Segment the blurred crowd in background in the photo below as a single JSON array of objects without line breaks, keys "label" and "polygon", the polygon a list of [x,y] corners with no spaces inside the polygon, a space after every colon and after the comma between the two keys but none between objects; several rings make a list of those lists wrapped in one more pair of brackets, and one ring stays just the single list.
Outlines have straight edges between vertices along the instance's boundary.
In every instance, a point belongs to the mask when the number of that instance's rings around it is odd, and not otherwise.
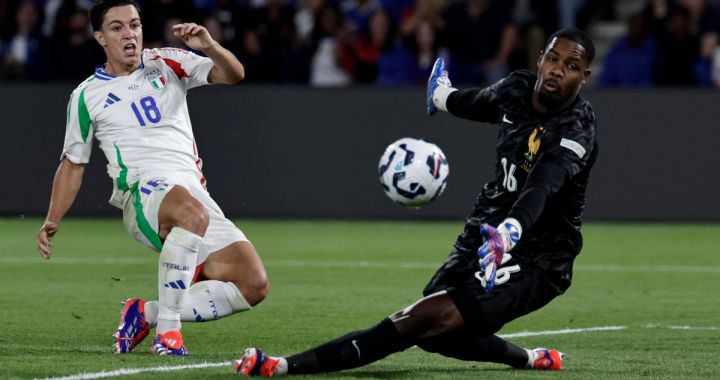
[{"label": "blurred crowd in background", "polygon": [[[186,46],[172,34],[171,26],[180,22],[194,22],[204,25],[216,40],[235,53],[246,67],[246,81],[260,83],[303,84],[319,87],[345,86],[353,84],[396,85],[423,85],[435,57],[440,56],[447,58],[453,84],[483,86],[493,83],[514,69],[533,69],[548,35],[559,28],[576,27],[589,33],[596,45],[597,55],[593,67],[593,85],[609,87],[690,86],[720,87],[720,0],[156,0],[140,0],[145,48]],[[103,51],[94,40],[87,13],[91,0],[0,0],[0,81],[82,81],[105,61]]]}]

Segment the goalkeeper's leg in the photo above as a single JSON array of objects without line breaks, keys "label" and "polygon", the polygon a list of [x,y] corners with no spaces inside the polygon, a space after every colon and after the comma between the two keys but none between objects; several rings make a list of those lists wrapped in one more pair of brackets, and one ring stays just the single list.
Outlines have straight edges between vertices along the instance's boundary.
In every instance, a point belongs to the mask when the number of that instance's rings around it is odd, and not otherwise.
[{"label": "goalkeeper's leg", "polygon": [[463,320],[449,295],[443,291],[423,298],[413,305],[398,312],[369,329],[350,333],[306,351],[283,358],[264,356],[258,349],[248,349],[245,356],[236,362],[236,370],[242,375],[256,375],[309,374],[336,371],[364,366],[394,353],[402,351],[413,345],[422,338],[437,335],[460,328],[464,324]]},{"label": "goalkeeper's leg", "polygon": [[467,361],[478,361],[505,364],[515,368],[522,369],[558,370],[562,369],[562,353],[552,349],[538,348],[531,350],[520,347],[495,335],[481,336],[474,335],[465,329],[459,330],[433,337],[425,338],[416,344],[425,351],[441,354],[445,356]]},{"label": "goalkeeper's leg", "polygon": [[462,360],[473,361],[491,362],[509,365],[515,368],[526,368],[529,360],[528,350],[515,345],[495,335],[483,336],[476,336],[465,329],[423,339],[416,344],[423,350]]}]

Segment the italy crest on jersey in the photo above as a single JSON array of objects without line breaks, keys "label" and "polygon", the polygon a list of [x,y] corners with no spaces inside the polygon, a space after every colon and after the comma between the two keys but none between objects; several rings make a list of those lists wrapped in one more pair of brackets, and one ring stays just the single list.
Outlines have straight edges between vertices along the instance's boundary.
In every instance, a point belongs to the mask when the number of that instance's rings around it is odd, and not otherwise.
[{"label": "italy crest on jersey", "polygon": [[146,73],[146,77],[151,84],[154,89],[163,89],[166,85],[167,83],[161,71],[156,69],[147,74]]}]

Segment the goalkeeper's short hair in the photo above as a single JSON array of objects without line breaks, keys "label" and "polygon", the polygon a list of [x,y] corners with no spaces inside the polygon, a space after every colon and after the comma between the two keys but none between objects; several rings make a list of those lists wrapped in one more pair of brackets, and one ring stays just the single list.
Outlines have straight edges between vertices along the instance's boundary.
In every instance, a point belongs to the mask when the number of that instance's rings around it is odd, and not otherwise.
[{"label": "goalkeeper's short hair", "polygon": [[548,38],[545,44],[545,50],[547,50],[548,45],[556,38],[564,38],[575,42],[582,46],[585,50],[585,57],[588,65],[592,64],[595,54],[595,49],[594,44],[588,35],[584,32],[575,28],[567,28],[556,31]]}]

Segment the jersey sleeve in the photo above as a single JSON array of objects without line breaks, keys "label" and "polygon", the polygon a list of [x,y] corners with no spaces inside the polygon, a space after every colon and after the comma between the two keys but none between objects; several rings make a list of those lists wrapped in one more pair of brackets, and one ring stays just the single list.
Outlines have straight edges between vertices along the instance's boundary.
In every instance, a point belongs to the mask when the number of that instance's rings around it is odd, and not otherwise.
[{"label": "jersey sleeve", "polygon": [[210,71],[214,65],[210,58],[204,57],[189,51],[181,49],[169,48],[158,49],[158,53],[165,63],[185,86],[187,90],[209,84],[208,77]]},{"label": "jersey sleeve", "polygon": [[448,110],[452,115],[474,121],[493,123],[501,122],[501,112],[500,107],[507,101],[524,96],[533,86],[536,75],[526,70],[519,70],[512,73],[489,87],[454,91],[448,97],[446,104]]},{"label": "jersey sleeve", "polygon": [[500,112],[498,102],[499,97],[498,93],[505,79],[485,88],[463,89],[451,93],[447,98],[446,105],[449,113],[455,116],[474,121],[485,122],[497,122],[500,118]]},{"label": "jersey sleeve", "polygon": [[87,87],[83,88],[79,88],[73,92],[68,103],[67,111],[65,139],[62,153],[60,157],[61,160],[66,157],[72,162],[76,164],[84,164],[88,163],[91,155],[94,130],[92,122],[86,101],[86,91]]}]

